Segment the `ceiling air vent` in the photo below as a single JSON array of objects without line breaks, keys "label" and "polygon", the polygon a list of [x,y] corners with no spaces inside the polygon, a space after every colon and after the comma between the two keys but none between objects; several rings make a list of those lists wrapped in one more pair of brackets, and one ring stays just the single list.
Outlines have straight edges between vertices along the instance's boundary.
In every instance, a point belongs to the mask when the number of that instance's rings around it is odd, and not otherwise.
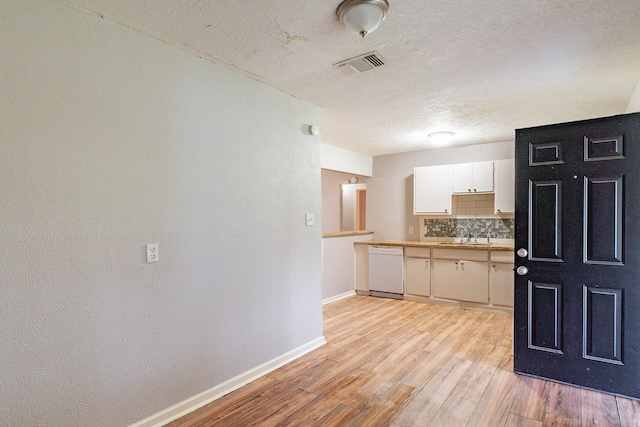
[{"label": "ceiling air vent", "polygon": [[339,69],[344,73],[348,75],[364,72],[384,65],[385,63],[383,58],[376,52],[372,52],[343,61],[336,64],[333,66]]}]

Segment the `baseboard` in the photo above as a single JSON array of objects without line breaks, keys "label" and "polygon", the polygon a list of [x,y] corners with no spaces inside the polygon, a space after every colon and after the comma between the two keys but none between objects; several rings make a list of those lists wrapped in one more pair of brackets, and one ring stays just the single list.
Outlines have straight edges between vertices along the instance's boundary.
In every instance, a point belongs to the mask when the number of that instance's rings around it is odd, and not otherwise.
[{"label": "baseboard", "polygon": [[342,299],[356,295],[356,290],[352,290],[347,292],[337,295],[323,299],[322,304],[325,305]]},{"label": "baseboard", "polygon": [[314,340],[252,369],[241,374],[207,390],[159,412],[129,426],[130,427],[158,427],[163,426],[243,386],[312,351],[327,343],[322,336]]}]

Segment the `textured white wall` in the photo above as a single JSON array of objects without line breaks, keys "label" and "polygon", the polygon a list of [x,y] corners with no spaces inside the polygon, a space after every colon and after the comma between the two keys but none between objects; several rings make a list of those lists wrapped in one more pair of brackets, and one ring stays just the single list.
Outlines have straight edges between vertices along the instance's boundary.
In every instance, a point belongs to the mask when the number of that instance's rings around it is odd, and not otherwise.
[{"label": "textured white wall", "polygon": [[348,173],[339,172],[331,170],[322,169],[321,174],[322,198],[322,232],[325,233],[341,231],[341,206],[342,202],[341,185],[348,184],[350,179],[354,176],[358,177],[358,182],[362,183],[366,183],[367,177]]},{"label": "textured white wall", "polygon": [[[413,167],[506,159],[514,157],[514,141],[508,141],[470,146],[437,149],[374,157],[373,162],[373,177],[367,180],[367,228],[374,231],[374,240],[380,239],[391,240],[419,240],[419,216],[413,215]],[[414,226],[414,234],[409,234],[409,226]]]},{"label": "textured white wall", "polygon": [[372,176],[372,157],[341,148],[325,144],[321,144],[321,167],[325,169],[366,176]]},{"label": "textured white wall", "polygon": [[630,99],[627,107],[625,112],[628,113],[640,112],[640,80],[639,80],[635,90]]},{"label": "textured white wall", "polygon": [[[318,108],[124,27],[54,2],[42,0],[0,0],[2,53],[0,80],[0,279],[0,425],[113,426],[130,424],[322,336],[321,289],[321,227],[304,226],[304,213],[320,213],[320,138],[303,133],[304,124],[320,122]],[[144,244],[159,243],[159,263],[145,264]]]},{"label": "textured white wall", "polygon": [[323,299],[329,299],[355,290],[355,276],[356,266],[354,242],[371,240],[372,235],[363,235],[359,236],[347,236],[323,238],[323,280],[322,293]]}]

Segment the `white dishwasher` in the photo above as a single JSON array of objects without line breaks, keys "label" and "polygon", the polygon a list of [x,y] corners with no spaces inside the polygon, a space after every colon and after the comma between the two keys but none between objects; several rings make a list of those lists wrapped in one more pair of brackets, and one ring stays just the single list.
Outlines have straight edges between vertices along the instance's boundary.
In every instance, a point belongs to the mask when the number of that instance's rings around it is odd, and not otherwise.
[{"label": "white dishwasher", "polygon": [[395,246],[382,246],[370,245],[368,249],[369,263],[369,287],[370,295],[375,296],[399,299],[403,299],[404,287],[403,248]]}]

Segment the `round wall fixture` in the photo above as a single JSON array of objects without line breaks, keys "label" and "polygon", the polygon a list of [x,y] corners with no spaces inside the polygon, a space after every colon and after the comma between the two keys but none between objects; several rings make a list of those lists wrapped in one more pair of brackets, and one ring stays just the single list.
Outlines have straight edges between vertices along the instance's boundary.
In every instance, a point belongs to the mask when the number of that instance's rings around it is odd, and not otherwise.
[{"label": "round wall fixture", "polygon": [[354,176],[350,178],[349,181],[352,184],[354,184],[358,182],[358,177]]},{"label": "round wall fixture", "polygon": [[310,125],[309,128],[309,133],[314,136],[316,136],[318,134],[318,130],[317,126],[313,125]]}]

